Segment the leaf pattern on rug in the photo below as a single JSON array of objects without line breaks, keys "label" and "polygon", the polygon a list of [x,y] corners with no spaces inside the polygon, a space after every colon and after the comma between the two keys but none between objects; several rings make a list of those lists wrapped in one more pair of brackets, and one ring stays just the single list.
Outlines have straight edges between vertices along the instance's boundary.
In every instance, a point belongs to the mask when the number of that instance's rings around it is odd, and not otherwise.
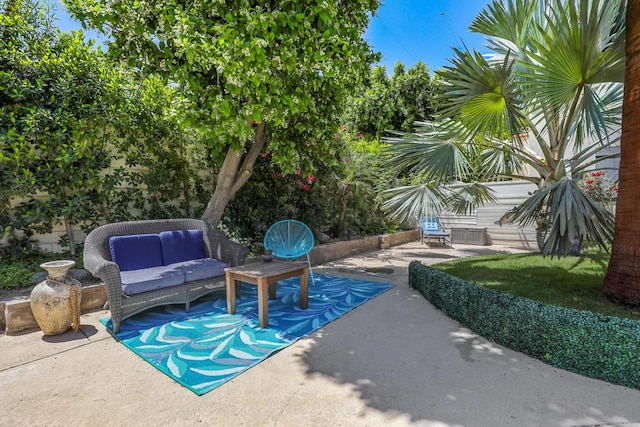
[{"label": "leaf pattern on rug", "polygon": [[[313,286],[309,285],[309,304],[307,310],[300,309],[299,276],[278,282],[276,300],[269,300],[269,325],[266,329],[258,326],[257,286],[242,283],[241,297],[236,300],[236,314],[227,314],[226,300],[224,296],[217,299],[203,299],[193,303],[190,312],[185,312],[183,305],[165,306],[146,311],[122,322],[120,332],[114,335],[126,346],[156,368],[199,395],[209,392],[263,360],[271,354],[284,348],[392,287],[389,283],[375,282],[316,274]],[[103,323],[112,331],[110,319],[102,319]]]}]

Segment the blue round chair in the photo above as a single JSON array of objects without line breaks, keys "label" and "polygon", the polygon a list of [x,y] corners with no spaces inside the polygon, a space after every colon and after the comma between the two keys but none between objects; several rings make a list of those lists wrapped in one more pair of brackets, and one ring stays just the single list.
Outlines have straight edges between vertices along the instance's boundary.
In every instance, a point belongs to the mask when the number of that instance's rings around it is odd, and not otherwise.
[{"label": "blue round chair", "polygon": [[313,234],[310,228],[305,224],[296,220],[283,220],[275,223],[267,230],[264,239],[264,246],[265,250],[271,250],[272,257],[291,261],[306,256],[309,266],[309,270],[311,274],[312,285],[313,283],[313,274],[311,270],[311,266],[309,254],[315,243]]}]

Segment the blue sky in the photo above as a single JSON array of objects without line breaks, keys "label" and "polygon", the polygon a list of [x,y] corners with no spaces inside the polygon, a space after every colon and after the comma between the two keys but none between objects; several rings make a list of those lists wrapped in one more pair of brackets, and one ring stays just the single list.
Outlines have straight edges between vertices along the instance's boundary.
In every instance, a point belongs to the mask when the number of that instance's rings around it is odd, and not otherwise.
[{"label": "blue sky", "polygon": [[470,49],[475,48],[482,51],[483,38],[476,34],[469,32],[468,28],[475,16],[488,4],[490,0],[384,0],[377,16],[373,17],[365,36],[375,50],[382,53],[381,65],[385,65],[389,74],[397,61],[403,62],[407,69],[419,60],[427,64],[432,71],[449,64],[448,59],[453,56],[452,47],[463,48],[464,44]]},{"label": "blue sky", "polygon": [[[464,43],[469,48],[482,49],[483,38],[467,30],[473,19],[490,0],[383,0],[383,4],[372,19],[365,36],[375,50],[382,53],[381,65],[385,66],[390,74],[396,61],[401,61],[408,68],[420,60],[428,65],[432,71],[448,64],[448,59],[452,57],[452,46],[462,48]],[[80,23],[73,21],[64,11],[64,6],[59,6],[56,13],[58,26],[63,30],[81,29]],[[96,39],[95,33],[88,33],[89,37]],[[60,1],[54,0],[58,6]]]}]

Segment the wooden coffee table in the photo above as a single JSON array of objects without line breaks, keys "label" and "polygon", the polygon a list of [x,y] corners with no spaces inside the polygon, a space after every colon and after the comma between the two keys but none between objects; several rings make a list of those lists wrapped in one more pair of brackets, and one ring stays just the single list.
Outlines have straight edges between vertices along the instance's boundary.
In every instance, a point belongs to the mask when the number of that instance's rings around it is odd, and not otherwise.
[{"label": "wooden coffee table", "polygon": [[228,268],[225,269],[226,281],[227,309],[229,314],[235,313],[236,307],[235,282],[238,281],[256,285],[258,288],[258,307],[259,323],[261,327],[268,327],[268,314],[267,285],[269,288],[269,299],[276,299],[276,283],[281,280],[292,277],[301,276],[300,283],[300,308],[305,309],[308,307],[308,280],[309,270],[307,262],[289,262],[277,260],[270,262],[256,262],[245,265]]}]

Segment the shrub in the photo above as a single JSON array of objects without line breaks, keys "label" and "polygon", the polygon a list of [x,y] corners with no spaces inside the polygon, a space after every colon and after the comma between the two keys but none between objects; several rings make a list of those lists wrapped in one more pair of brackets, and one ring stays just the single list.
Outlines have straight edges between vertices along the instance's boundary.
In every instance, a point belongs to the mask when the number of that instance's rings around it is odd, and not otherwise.
[{"label": "shrub", "polygon": [[14,258],[10,258],[6,256],[0,256],[0,295],[6,290],[28,288],[38,283],[34,279],[34,273],[44,273],[44,270],[39,266],[44,262],[63,259],[70,259],[76,262],[74,268],[79,269],[83,268],[83,264],[82,255],[73,256],[68,252],[59,253],[43,252],[41,251],[36,254],[31,254],[28,256],[22,256]]},{"label": "shrub", "polygon": [[435,306],[449,316],[482,336],[499,344],[524,353],[557,367],[586,376],[629,387],[640,389],[640,377],[638,373],[640,366],[640,322],[632,320],[547,305],[531,300],[502,293],[475,285],[458,278],[428,267],[414,260],[409,267],[409,285],[418,290]]}]

